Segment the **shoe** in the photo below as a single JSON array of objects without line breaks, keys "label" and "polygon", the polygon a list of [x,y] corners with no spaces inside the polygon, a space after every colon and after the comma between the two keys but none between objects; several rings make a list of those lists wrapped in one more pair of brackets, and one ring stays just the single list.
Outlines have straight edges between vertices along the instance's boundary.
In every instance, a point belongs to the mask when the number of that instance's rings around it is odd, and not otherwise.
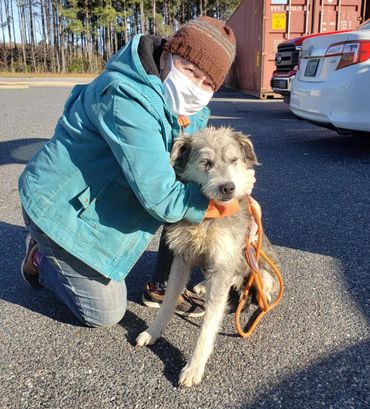
[{"label": "shoe", "polygon": [[[200,298],[194,293],[187,289],[186,288],[182,294],[179,297],[175,311],[175,313],[182,316],[191,317],[202,317],[205,312],[204,304],[204,300]],[[144,292],[142,298],[143,304],[150,308],[160,308],[164,297],[165,291],[164,287],[157,283],[156,284],[146,283]]]},{"label": "shoe", "polygon": [[33,240],[29,234],[28,234],[26,238],[26,252],[23,260],[21,266],[21,274],[24,279],[31,287],[36,288],[42,288],[42,286],[39,282],[39,268],[34,262],[34,256],[37,249],[37,243]]}]

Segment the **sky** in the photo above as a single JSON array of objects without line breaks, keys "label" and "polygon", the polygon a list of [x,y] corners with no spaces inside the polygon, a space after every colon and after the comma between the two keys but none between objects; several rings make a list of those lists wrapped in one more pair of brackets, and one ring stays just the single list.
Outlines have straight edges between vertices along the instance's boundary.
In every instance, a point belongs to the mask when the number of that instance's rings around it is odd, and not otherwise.
[{"label": "sky", "polygon": [[[16,39],[16,42],[20,43],[21,37],[20,39],[19,18],[18,9],[16,0],[9,0],[13,5],[14,23]],[[6,25],[5,1],[6,0],[0,0],[1,5],[0,22],[0,27],[4,26],[5,41],[8,42],[9,40],[8,29]],[[39,18],[35,20],[36,41],[40,41],[42,37],[41,34],[41,22]],[[3,40],[3,30],[4,29],[0,28],[0,37],[1,43]],[[13,32],[11,34],[13,37]]]}]

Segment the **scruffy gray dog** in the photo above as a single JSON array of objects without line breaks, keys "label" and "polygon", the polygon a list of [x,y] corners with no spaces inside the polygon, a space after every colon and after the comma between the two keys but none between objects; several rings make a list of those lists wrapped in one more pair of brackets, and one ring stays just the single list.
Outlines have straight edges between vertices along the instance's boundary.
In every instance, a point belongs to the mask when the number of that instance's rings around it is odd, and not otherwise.
[{"label": "scruffy gray dog", "polygon": [[[205,196],[218,202],[226,202],[236,197],[240,200],[241,211],[234,215],[223,218],[203,220],[201,224],[193,224],[185,220],[165,227],[169,246],[175,254],[163,303],[154,323],[137,337],[136,344],[140,346],[152,344],[160,337],[173,313],[178,298],[189,279],[193,265],[201,267],[206,276],[205,284],[206,290],[206,310],[199,337],[193,355],[181,372],[178,384],[189,387],[201,382],[207,360],[212,352],[215,338],[222,319],[227,302],[229,291],[233,285],[239,291],[250,271],[245,258],[245,244],[252,225],[252,220],[247,210],[245,199],[248,194],[246,171],[256,164],[257,160],[252,143],[246,136],[229,128],[210,128],[190,137],[182,136],[175,141],[171,156],[171,160],[178,176],[182,181],[199,183]],[[262,273],[266,297],[270,301],[274,299],[278,291],[278,284],[267,264],[261,263],[260,268]],[[263,237],[263,250],[271,258],[276,260],[276,255],[268,239]],[[204,286],[200,285],[198,291]]]}]

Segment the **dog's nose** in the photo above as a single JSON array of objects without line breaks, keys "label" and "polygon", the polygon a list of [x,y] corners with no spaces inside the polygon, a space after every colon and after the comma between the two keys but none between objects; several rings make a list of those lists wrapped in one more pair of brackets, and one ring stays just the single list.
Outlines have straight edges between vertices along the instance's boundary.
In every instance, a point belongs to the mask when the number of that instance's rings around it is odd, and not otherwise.
[{"label": "dog's nose", "polygon": [[229,182],[219,186],[219,188],[220,192],[224,195],[231,195],[235,190],[235,184],[231,182]]}]

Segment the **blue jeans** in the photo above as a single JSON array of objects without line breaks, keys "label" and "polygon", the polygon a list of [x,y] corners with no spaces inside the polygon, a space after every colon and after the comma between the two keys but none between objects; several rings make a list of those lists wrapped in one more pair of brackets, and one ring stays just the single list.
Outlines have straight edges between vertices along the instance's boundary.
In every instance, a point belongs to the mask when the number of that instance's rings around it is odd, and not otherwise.
[{"label": "blue jeans", "polygon": [[78,319],[86,325],[93,327],[107,327],[118,323],[123,317],[126,311],[127,303],[127,292],[125,282],[116,282],[105,277],[66,251],[53,241],[36,226],[24,210],[23,213],[25,224],[33,240],[37,242],[41,256],[39,281],[41,285],[51,290],[65,303]]}]

